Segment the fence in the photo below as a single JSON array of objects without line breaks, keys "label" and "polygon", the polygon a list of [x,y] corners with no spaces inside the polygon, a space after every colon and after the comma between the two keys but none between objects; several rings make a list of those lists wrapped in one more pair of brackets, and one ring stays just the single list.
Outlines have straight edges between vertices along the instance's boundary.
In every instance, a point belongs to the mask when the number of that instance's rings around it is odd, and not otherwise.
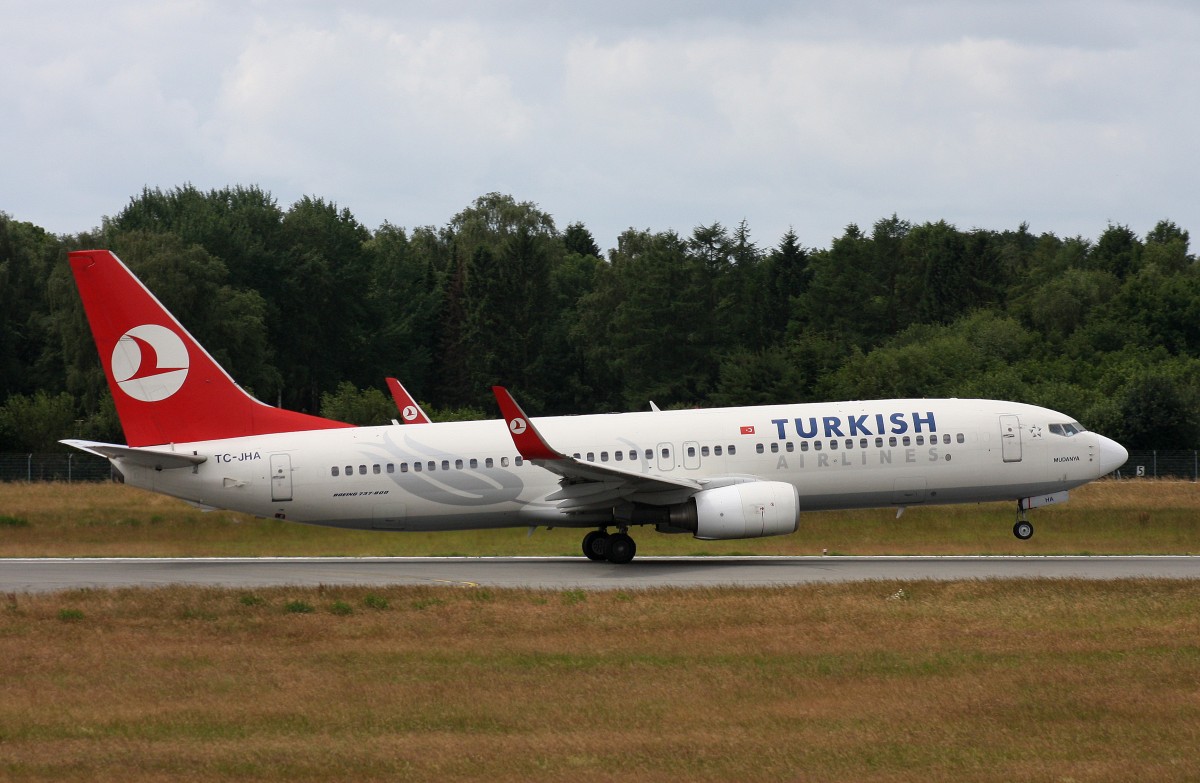
[{"label": "fence", "polygon": [[[0,481],[10,482],[15,481],[106,481],[112,477],[112,471],[107,459],[86,453],[22,454],[0,454]],[[1200,481],[1200,450],[1138,450],[1130,452],[1129,461],[1113,475],[1119,478],[1170,478]]]},{"label": "fence", "polygon": [[1200,451],[1187,451],[1131,450],[1129,460],[1114,474],[1120,478],[1136,478],[1140,477],[1185,479],[1193,481],[1200,481]]},{"label": "fence", "polygon": [[0,481],[10,482],[17,481],[62,481],[67,482],[96,481],[108,481],[112,476],[112,469],[107,459],[94,455],[80,452],[75,453],[23,454],[0,454]]}]

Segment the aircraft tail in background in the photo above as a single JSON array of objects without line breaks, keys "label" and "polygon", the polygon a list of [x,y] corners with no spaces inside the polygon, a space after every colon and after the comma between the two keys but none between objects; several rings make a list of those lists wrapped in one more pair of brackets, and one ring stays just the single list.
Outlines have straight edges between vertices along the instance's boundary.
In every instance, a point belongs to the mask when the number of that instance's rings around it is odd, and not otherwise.
[{"label": "aircraft tail in background", "polygon": [[401,421],[405,424],[426,424],[432,422],[420,406],[398,379],[389,376],[386,380],[389,389],[401,416]]}]

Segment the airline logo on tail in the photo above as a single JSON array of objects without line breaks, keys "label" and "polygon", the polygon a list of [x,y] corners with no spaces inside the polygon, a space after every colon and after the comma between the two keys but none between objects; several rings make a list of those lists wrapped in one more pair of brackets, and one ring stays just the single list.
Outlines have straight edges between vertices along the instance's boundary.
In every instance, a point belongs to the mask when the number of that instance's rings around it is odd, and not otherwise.
[{"label": "airline logo on tail", "polygon": [[114,379],[121,390],[132,398],[145,402],[156,402],[169,398],[181,388],[186,380],[189,367],[188,352],[181,338],[167,327],[151,324],[144,324],[130,329],[121,336],[113,350],[111,367]]}]

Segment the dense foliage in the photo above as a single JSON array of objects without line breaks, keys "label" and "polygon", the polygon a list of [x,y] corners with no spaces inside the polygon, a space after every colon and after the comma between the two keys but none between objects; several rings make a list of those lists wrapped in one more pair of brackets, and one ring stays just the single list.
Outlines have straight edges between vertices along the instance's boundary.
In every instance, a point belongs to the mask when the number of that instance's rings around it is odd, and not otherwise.
[{"label": "dense foliage", "polygon": [[868,232],[852,224],[826,249],[806,248],[791,231],[769,249],[754,244],[748,226],[700,225],[689,234],[628,230],[605,258],[583,223],[561,229],[535,205],[495,193],[481,197],[441,227],[365,229],[347,209],[310,197],[282,210],[269,193],[249,186],[204,192],[189,187],[144,191],[94,233],[62,237],[0,215],[0,450],[49,450],[60,437],[122,438],[66,261],[67,249],[111,247],[241,383],[265,401],[363,423],[380,423],[395,415],[382,391],[384,375],[399,376],[436,417],[461,409],[491,412],[490,385],[507,383],[536,414],[577,413],[673,406],[750,404],[902,396],[978,396],[1025,401],[1061,410],[1135,448],[1193,448],[1200,442],[1200,278],[1186,231],[1165,220],[1140,237],[1124,225],[1109,225],[1095,242],[1027,231],[962,230],[942,222],[914,225],[895,216],[879,220]]}]

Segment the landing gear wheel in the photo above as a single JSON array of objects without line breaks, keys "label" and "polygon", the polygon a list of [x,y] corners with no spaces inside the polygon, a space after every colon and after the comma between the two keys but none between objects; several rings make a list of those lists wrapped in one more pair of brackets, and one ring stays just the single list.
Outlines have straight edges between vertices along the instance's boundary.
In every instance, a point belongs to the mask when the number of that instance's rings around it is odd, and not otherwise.
[{"label": "landing gear wheel", "polygon": [[1023,520],[1019,520],[1014,524],[1013,531],[1015,537],[1021,540],[1027,540],[1032,537],[1034,531],[1033,526],[1030,522]]},{"label": "landing gear wheel", "polygon": [[588,533],[583,539],[582,548],[584,554],[589,560],[596,561],[604,561],[608,559],[610,535],[606,531],[600,530],[596,530]]},{"label": "landing gear wheel", "polygon": [[616,564],[625,564],[630,562],[634,557],[636,550],[636,545],[633,539],[628,535],[624,533],[617,533],[608,536],[608,549],[607,558],[609,562]]}]

